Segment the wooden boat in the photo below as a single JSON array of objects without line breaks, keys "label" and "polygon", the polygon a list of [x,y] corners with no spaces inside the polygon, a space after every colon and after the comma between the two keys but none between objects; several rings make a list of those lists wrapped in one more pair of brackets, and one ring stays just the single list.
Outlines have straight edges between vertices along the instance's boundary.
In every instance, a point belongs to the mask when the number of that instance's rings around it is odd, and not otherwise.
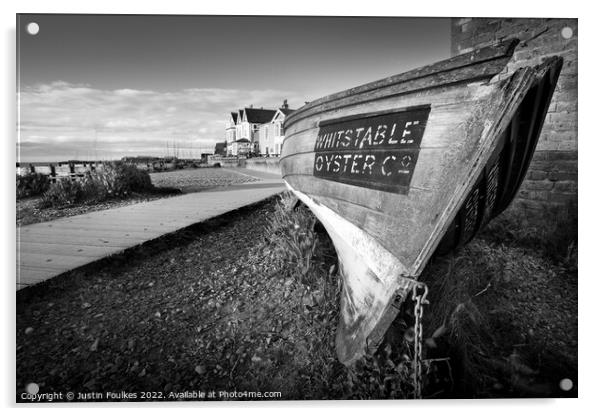
[{"label": "wooden boat", "polygon": [[518,40],[510,40],[421,68],[353,88],[310,102],[287,117],[280,166],[286,184],[314,213],[327,230],[336,248],[342,277],[341,312],[336,344],[338,359],[345,364],[351,364],[363,355],[374,351],[427,262],[435,252],[445,252],[467,243],[481,227],[507,207],[517,192],[529,165],[562,65],[560,57],[547,58],[542,64],[515,69],[509,64],[518,44]]}]

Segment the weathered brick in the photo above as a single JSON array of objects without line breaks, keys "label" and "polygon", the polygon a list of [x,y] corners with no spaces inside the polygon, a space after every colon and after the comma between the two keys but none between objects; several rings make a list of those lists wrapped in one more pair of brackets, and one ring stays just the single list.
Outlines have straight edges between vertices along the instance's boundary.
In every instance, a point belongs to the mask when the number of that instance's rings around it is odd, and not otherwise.
[{"label": "weathered brick", "polygon": [[578,178],[578,173],[562,172],[552,171],[551,173],[550,171],[548,177],[550,181],[573,181],[577,182]]},{"label": "weathered brick", "polygon": [[577,183],[574,181],[558,181],[554,183],[554,192],[571,193],[576,193],[577,191]]},{"label": "weathered brick", "polygon": [[557,161],[573,161],[577,162],[578,158],[578,153],[575,151],[565,151],[561,152],[547,152],[547,158],[548,160]]},{"label": "weathered brick", "polygon": [[520,196],[523,198],[528,199],[536,201],[546,201],[550,200],[550,191],[542,191],[526,190],[522,190],[518,192],[520,194],[524,193],[525,194]]},{"label": "weathered brick", "polygon": [[527,179],[531,180],[532,181],[540,181],[548,178],[548,173],[544,171],[536,170],[529,170],[527,174]]},{"label": "weathered brick", "polygon": [[578,161],[576,160],[561,160],[557,161],[554,161],[554,170],[560,172],[565,172],[572,173],[577,172],[578,168]]},{"label": "weathered brick", "polygon": [[578,146],[577,140],[575,140],[571,142],[565,141],[561,141],[557,142],[557,150],[561,151],[572,150],[576,150]]},{"label": "weathered brick", "polygon": [[530,191],[532,190],[535,191],[550,190],[553,188],[554,184],[553,182],[546,180],[538,180],[540,181],[532,180],[525,180],[523,183],[523,189]]},{"label": "weathered brick", "polygon": [[558,132],[577,131],[577,122],[574,120],[568,120],[550,120],[546,121],[546,126],[550,129]]},{"label": "weathered brick", "polygon": [[494,42],[495,38],[494,33],[492,32],[481,32],[472,37],[472,41],[475,45],[484,44],[482,43],[487,43],[489,44]]},{"label": "weathered brick", "polygon": [[544,171],[550,172],[554,166],[554,163],[548,160],[532,160],[530,166],[531,170],[532,169]]},{"label": "weathered brick", "polygon": [[554,98],[559,101],[577,101],[577,91],[576,89],[574,90],[570,90],[556,91],[554,95]]},{"label": "weathered brick", "polygon": [[514,208],[515,207],[529,212],[540,212],[544,208],[545,204],[540,201],[535,201],[527,199],[520,198],[516,198],[512,204]]},{"label": "weathered brick", "polygon": [[578,105],[577,101],[563,101],[555,100],[554,105],[555,110],[558,112],[567,112],[571,113],[575,112],[576,113],[578,109]]},{"label": "weathered brick", "polygon": [[559,78],[557,86],[558,90],[561,91],[572,90],[577,88],[577,83],[578,83],[576,74],[572,74],[570,75],[561,75]]},{"label": "weathered brick", "polygon": [[564,121],[568,120],[570,121],[574,120],[575,117],[573,113],[569,113],[568,111],[564,111],[562,112],[548,112],[547,116],[547,120],[552,121],[550,122],[560,121]]},{"label": "weathered brick", "polygon": [[538,151],[536,150],[533,155],[532,160],[535,161],[543,161],[548,160],[548,158],[549,152],[542,151]]},{"label": "weathered brick", "polygon": [[577,200],[577,194],[573,193],[560,193],[554,192],[549,195],[549,201],[554,203],[565,204],[569,203],[574,202]]},{"label": "weathered brick", "polygon": [[559,131],[551,129],[550,125],[546,125],[543,130],[540,136],[540,141],[550,141],[554,142],[567,141],[573,143],[577,137],[577,133],[576,129],[567,131]]}]

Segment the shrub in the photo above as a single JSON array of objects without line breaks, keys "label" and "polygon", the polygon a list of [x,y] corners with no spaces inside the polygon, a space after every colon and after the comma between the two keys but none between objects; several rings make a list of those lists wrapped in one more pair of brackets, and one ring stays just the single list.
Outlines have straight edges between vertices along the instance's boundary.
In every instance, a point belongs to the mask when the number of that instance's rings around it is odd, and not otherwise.
[{"label": "shrub", "polygon": [[136,192],[144,192],[154,190],[149,173],[141,170],[135,166],[130,164],[116,163],[105,165],[103,169],[90,174],[91,180],[106,190],[107,197],[124,197]]},{"label": "shrub", "polygon": [[59,207],[72,205],[84,199],[84,188],[79,181],[74,181],[69,178],[61,178],[51,185],[47,191],[43,195],[40,205],[42,207]]},{"label": "shrub", "polygon": [[16,193],[17,199],[33,196],[37,196],[42,194],[48,190],[50,186],[50,180],[47,175],[32,172],[25,175],[16,175]]},{"label": "shrub", "polygon": [[118,163],[114,164],[105,164],[103,169],[87,173],[83,179],[74,181],[70,179],[64,178],[51,185],[43,197],[40,207],[58,207],[67,206],[79,203],[96,203],[112,198],[125,198],[133,193],[155,191],[148,173],[138,169],[133,165]]}]

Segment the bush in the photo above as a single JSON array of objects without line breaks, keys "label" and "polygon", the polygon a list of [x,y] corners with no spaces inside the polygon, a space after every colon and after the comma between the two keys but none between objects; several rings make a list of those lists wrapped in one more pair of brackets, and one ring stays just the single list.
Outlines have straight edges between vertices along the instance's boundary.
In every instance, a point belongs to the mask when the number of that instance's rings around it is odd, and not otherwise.
[{"label": "bush", "polygon": [[41,195],[49,189],[51,183],[49,177],[40,173],[31,172],[25,175],[16,175],[16,195],[17,199],[28,197]]},{"label": "bush", "polygon": [[97,203],[112,198],[123,198],[135,193],[147,192],[156,190],[152,183],[148,172],[137,169],[134,165],[117,163],[115,164],[105,164],[103,169],[87,173],[82,180],[74,180],[64,178],[51,185],[48,190],[43,196],[41,207],[60,207],[83,203]]},{"label": "bush", "polygon": [[70,178],[61,178],[51,185],[48,190],[43,195],[40,206],[44,208],[49,207],[58,207],[72,205],[83,200],[85,195],[84,188],[80,182],[71,180]]},{"label": "bush", "polygon": [[91,182],[90,186],[99,188],[100,193],[105,192],[104,199],[113,197],[120,198],[125,197],[136,192],[146,192],[154,189],[148,172],[140,170],[136,166],[128,164],[117,163],[115,164],[106,164],[102,170],[91,172],[86,182]]}]

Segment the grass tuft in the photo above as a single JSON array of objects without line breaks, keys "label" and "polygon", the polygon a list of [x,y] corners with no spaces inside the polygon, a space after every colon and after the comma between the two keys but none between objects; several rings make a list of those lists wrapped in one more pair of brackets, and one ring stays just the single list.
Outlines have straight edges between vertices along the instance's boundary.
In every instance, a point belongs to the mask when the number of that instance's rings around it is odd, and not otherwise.
[{"label": "grass tuft", "polygon": [[266,252],[278,267],[284,268],[297,280],[304,284],[311,285],[317,283],[318,275],[316,271],[316,264],[313,260],[318,246],[318,238],[315,228],[317,220],[310,210],[303,204],[296,206],[297,200],[292,193],[286,193],[280,196],[280,201],[276,204],[275,211],[266,228],[266,234],[269,240],[266,248]]}]

